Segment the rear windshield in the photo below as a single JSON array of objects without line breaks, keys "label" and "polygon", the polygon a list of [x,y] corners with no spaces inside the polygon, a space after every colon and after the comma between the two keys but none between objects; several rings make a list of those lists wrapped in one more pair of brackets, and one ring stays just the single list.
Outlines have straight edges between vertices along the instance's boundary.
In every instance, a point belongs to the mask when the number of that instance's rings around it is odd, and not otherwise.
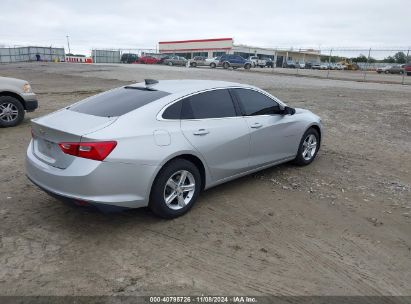
[{"label": "rear windshield", "polygon": [[104,117],[114,117],[123,115],[147,104],[170,94],[170,93],[142,88],[130,87],[123,87],[121,88],[115,89],[98,95],[90,97],[79,103],[68,108],[70,110],[81,113],[86,114]]}]

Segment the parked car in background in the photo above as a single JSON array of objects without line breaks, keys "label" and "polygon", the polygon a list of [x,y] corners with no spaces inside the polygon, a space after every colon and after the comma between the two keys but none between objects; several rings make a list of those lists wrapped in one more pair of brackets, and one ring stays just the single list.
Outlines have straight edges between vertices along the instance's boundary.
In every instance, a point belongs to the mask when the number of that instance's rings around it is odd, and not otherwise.
[{"label": "parked car in background", "polygon": [[285,62],[284,67],[285,68],[296,68],[296,65],[294,61],[289,60]]},{"label": "parked car in background", "polygon": [[330,69],[330,67],[329,63],[323,62],[324,63],[320,63],[320,70],[326,70]]},{"label": "parked car in background", "polygon": [[[37,186],[54,197],[81,205],[93,205],[102,209],[112,206],[124,208],[150,207],[156,215],[166,218],[174,218],[185,214],[195,203],[201,191],[266,168],[290,161],[302,167],[313,162],[320,148],[323,128],[320,118],[308,110],[291,108],[277,98],[254,86],[221,81],[197,80],[168,80],[164,81],[146,80],[146,82],[121,87],[91,97],[55,112],[32,120],[32,137],[26,153],[26,175]],[[212,208],[225,208],[215,203]]]},{"label": "parked car in background", "polygon": [[387,70],[389,72],[387,73],[394,74],[403,74],[404,72],[405,64],[401,64],[403,65],[396,65],[390,66],[392,67]]},{"label": "parked car in background", "polygon": [[407,76],[411,76],[411,62],[408,62],[410,63],[404,65],[404,72],[407,73]]},{"label": "parked car in background", "polygon": [[336,64],[332,62],[328,62],[330,63],[327,63],[328,69],[331,70],[335,70],[336,68]]},{"label": "parked car in background", "polygon": [[144,56],[139,58],[138,62],[144,64],[154,64],[158,63],[159,59],[156,58],[152,56]]},{"label": "parked car in background", "polygon": [[338,70],[344,70],[345,68],[345,66],[341,64],[337,63],[335,65],[335,69]]},{"label": "parked car in background", "polygon": [[208,65],[212,68],[216,68],[218,66],[221,56],[217,57],[211,58],[207,58],[206,61],[207,65]]},{"label": "parked car in background", "polygon": [[321,68],[321,63],[313,63],[311,67],[311,69],[318,70],[322,69]]},{"label": "parked car in background", "polygon": [[388,74],[389,73],[388,70],[393,66],[389,65],[385,65],[387,66],[380,67],[376,69],[376,72],[380,74],[380,73],[384,73]]},{"label": "parked car in background", "polygon": [[204,66],[209,65],[206,61],[206,57],[202,56],[196,56],[188,62],[191,67]]},{"label": "parked car in background", "polygon": [[303,69],[305,69],[305,62],[299,61],[301,62],[297,62],[296,64],[296,68]]},{"label": "parked car in background", "polygon": [[266,65],[264,66],[271,68],[275,67],[274,66],[274,62],[271,58],[267,58],[265,59],[266,61]]},{"label": "parked car in background", "polygon": [[262,59],[258,58],[260,57],[254,56],[250,56],[248,59],[248,61],[250,61],[253,67],[260,66],[258,67],[264,68],[266,65],[266,60]]},{"label": "parked car in background", "polygon": [[312,69],[312,66],[316,63],[310,62],[305,62],[305,69]]},{"label": "parked car in background", "polygon": [[157,63],[159,64],[163,64],[165,62],[163,61],[171,57],[171,55],[164,55],[160,57]]},{"label": "parked car in background", "polygon": [[179,56],[170,56],[170,57],[164,60],[163,63],[164,64],[171,66],[176,65],[184,66],[187,65],[188,60],[186,58]]},{"label": "parked car in background", "polygon": [[130,64],[133,63],[138,62],[138,55],[133,53],[123,53],[121,57],[121,61],[122,63],[126,63]]},{"label": "parked car in background", "polygon": [[26,112],[31,112],[38,108],[38,102],[35,94],[33,93],[30,85],[27,81],[13,78],[0,77],[0,127],[12,127],[17,125],[23,121]]},{"label": "parked car in background", "polygon": [[219,66],[221,66],[225,69],[227,69],[231,67],[234,69],[242,67],[245,69],[250,69],[252,65],[253,64],[249,61],[238,55],[233,55],[227,54],[220,57]]}]

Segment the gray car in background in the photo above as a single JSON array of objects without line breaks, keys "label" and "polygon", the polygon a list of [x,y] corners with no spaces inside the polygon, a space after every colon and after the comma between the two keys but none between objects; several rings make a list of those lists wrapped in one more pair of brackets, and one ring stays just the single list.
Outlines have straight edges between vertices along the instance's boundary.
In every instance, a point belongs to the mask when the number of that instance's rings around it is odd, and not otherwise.
[{"label": "gray car in background", "polygon": [[170,66],[177,65],[183,66],[187,65],[188,60],[186,58],[179,56],[171,56],[163,61],[163,63]]},{"label": "gray car in background", "polygon": [[26,111],[29,112],[34,111],[38,106],[38,102],[35,94],[33,93],[30,85],[27,81],[13,78],[0,77],[0,127],[12,127],[17,125],[23,121]]},{"label": "gray car in background", "polygon": [[168,80],[164,81],[146,80],[146,82],[117,88],[91,97],[55,112],[32,120],[32,139],[27,150],[26,171],[28,178],[51,195],[83,205],[91,204],[103,209],[109,206],[132,208],[148,206],[158,215],[165,218],[172,218],[182,215],[192,207],[201,191],[217,185],[277,164],[292,161],[298,165],[308,165],[313,161],[320,147],[322,135],[322,125],[319,117],[307,110],[290,108],[277,98],[254,86],[228,82],[203,80]]},{"label": "gray car in background", "polygon": [[204,56],[195,56],[194,58],[190,60],[190,65],[191,67],[204,66],[209,65],[206,60],[208,59]]}]

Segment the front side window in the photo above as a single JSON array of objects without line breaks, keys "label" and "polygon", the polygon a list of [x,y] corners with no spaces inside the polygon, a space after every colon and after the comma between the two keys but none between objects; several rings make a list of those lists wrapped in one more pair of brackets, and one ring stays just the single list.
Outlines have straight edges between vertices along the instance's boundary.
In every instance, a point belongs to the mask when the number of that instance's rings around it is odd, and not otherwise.
[{"label": "front side window", "polygon": [[259,92],[253,90],[247,89],[233,89],[237,97],[243,112],[245,116],[266,115],[275,114],[279,114],[281,111],[279,104],[275,101],[269,97]]},{"label": "front side window", "polygon": [[215,118],[232,117],[237,116],[229,91],[226,89],[222,89],[218,90],[214,90],[201,93],[191,96],[185,99],[183,103],[182,115],[182,119],[198,119]]}]

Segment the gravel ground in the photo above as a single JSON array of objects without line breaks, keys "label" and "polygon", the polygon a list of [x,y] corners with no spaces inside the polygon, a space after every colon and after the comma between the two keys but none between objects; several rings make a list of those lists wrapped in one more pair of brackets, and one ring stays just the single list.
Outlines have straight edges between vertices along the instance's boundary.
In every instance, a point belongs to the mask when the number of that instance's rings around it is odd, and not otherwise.
[{"label": "gravel ground", "polygon": [[[0,65],[0,75],[30,80],[40,102],[40,109],[29,114],[19,127],[0,130],[0,295],[156,295],[160,294],[335,295],[411,295],[411,86],[321,79],[267,73],[137,65],[105,65],[33,64]],[[50,197],[31,184],[25,177],[24,156],[30,137],[30,119],[50,112],[93,94],[145,78],[168,79],[218,79],[249,83],[265,89],[294,107],[304,107],[322,116],[326,132],[318,157],[310,166],[301,168],[288,164],[277,166],[203,192],[192,210],[183,217],[169,221],[156,218],[146,208],[115,214],[104,214],[80,208],[71,208]]]}]

